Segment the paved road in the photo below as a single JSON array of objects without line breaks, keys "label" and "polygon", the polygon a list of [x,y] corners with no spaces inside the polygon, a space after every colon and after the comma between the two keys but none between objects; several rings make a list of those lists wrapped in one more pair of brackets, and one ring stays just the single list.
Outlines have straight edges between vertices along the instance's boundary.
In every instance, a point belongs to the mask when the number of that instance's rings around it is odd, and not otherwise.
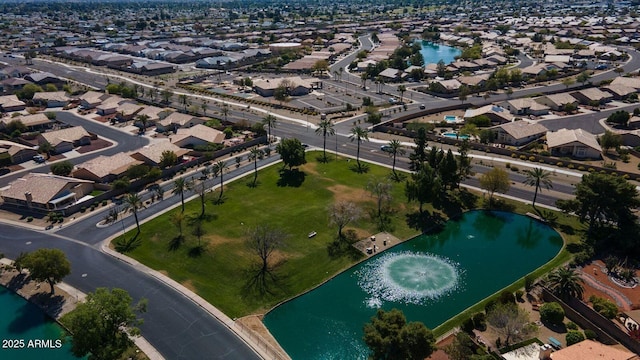
[{"label": "paved road", "polygon": [[[45,247],[54,247],[64,251],[72,266],[72,273],[65,278],[66,282],[84,292],[94,291],[98,287],[118,287],[127,290],[135,301],[144,298],[149,299],[147,313],[143,314],[144,323],[140,328],[143,336],[167,359],[175,360],[210,359],[260,359],[253,351],[231,331],[196,304],[181,294],[146,273],[132,270],[131,266],[107,255],[94,248],[51,234],[36,232],[6,225],[0,224],[0,251],[10,258],[14,258],[24,251],[31,251]],[[83,233],[76,233],[77,238],[83,238]]]}]

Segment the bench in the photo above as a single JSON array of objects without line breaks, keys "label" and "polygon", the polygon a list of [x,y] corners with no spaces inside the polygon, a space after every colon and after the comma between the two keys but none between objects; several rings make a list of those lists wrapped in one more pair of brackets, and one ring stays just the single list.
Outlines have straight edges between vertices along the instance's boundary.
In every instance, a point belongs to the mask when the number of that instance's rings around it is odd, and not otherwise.
[{"label": "bench", "polygon": [[548,339],[550,343],[553,347],[557,349],[561,349],[562,348],[562,344],[556,339],[553,337],[549,337]]}]

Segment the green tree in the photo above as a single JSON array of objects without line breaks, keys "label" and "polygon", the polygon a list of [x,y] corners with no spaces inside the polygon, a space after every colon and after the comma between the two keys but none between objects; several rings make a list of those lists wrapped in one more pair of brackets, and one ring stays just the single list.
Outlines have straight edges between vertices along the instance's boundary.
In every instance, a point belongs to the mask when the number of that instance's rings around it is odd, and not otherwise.
[{"label": "green tree", "polygon": [[605,153],[607,153],[610,148],[618,149],[622,143],[620,135],[618,135],[606,129],[604,133],[598,139],[602,148],[604,149]]},{"label": "green tree", "polygon": [[504,193],[508,191],[510,187],[510,183],[508,175],[506,171],[502,169],[498,168],[494,168],[483,174],[480,178],[480,184],[481,188],[489,192],[489,206],[493,205],[493,196],[495,192]]},{"label": "green tree", "polygon": [[630,119],[630,115],[629,112],[622,110],[618,110],[613,113],[607,118],[607,122],[611,123],[618,124],[624,127],[627,127]]},{"label": "green tree", "polygon": [[632,210],[640,205],[638,197],[638,192],[633,184],[621,177],[597,173],[591,173],[582,177],[581,182],[576,185],[575,198],[570,200],[558,200],[555,204],[565,212],[575,212],[579,217],[581,222],[588,222],[588,236],[592,235],[594,230],[606,224],[613,224],[620,228],[634,224],[635,220]]},{"label": "green tree", "polygon": [[443,190],[449,189],[453,189],[458,187],[458,165],[456,160],[450,148],[446,154],[443,158],[438,168],[439,177],[440,177]]},{"label": "green tree", "polygon": [[167,168],[176,165],[178,161],[177,156],[174,151],[168,150],[166,150],[161,153],[161,156],[159,166],[162,168]]},{"label": "green tree", "polygon": [[523,183],[527,185],[535,187],[534,197],[531,205],[535,208],[535,204],[537,197],[538,191],[543,187],[547,190],[552,188],[552,182],[550,178],[551,172],[544,170],[541,168],[536,168],[532,169],[525,170],[526,178]]},{"label": "green tree", "polygon": [[399,85],[397,88],[397,90],[400,94],[400,102],[402,105],[403,101],[403,95],[406,91],[407,90],[405,85]]},{"label": "green tree", "polygon": [[428,146],[426,131],[423,127],[420,127],[417,132],[414,142],[416,145],[413,149],[413,153],[409,155],[410,165],[410,170],[415,172],[419,170],[422,165],[427,161],[427,144]]},{"label": "green tree", "polygon": [[23,88],[15,92],[15,94],[19,99],[24,100],[32,100],[35,93],[39,92],[43,92],[43,90],[40,86],[33,84],[26,84]]},{"label": "green tree", "polygon": [[138,210],[143,207],[143,203],[141,197],[136,193],[128,193],[124,198],[124,209],[133,212],[134,217],[136,223],[137,231],[136,237],[140,234],[140,226],[138,218]]},{"label": "green tree", "polygon": [[543,304],[540,308],[540,317],[542,322],[549,324],[555,325],[559,325],[563,323],[565,315],[564,309],[560,305],[559,303],[555,302],[548,302]]},{"label": "green tree", "polygon": [[566,340],[567,346],[570,346],[585,340],[584,334],[581,331],[577,330],[569,330],[566,336]]},{"label": "green tree", "polygon": [[333,121],[326,119],[320,121],[318,127],[315,131],[316,135],[321,135],[323,138],[323,161],[325,162],[327,161],[326,150],[326,142],[327,136],[335,136],[335,131]]},{"label": "green tree", "polygon": [[221,160],[220,160],[214,164],[214,173],[219,173],[220,175],[220,191],[218,201],[221,201],[223,196],[224,186],[224,174],[225,170],[227,170],[229,166],[225,161]]},{"label": "green tree", "polygon": [[179,96],[178,96],[180,104],[182,104],[184,108],[184,111],[188,110],[187,109],[188,104],[189,106],[189,102],[188,95],[186,94],[179,94]]},{"label": "green tree", "polygon": [[569,77],[562,80],[562,84],[564,85],[566,89],[575,83],[575,79],[570,77]]},{"label": "green tree", "polygon": [[183,178],[179,178],[174,181],[174,186],[172,192],[172,194],[177,195],[179,194],[181,198],[181,202],[182,210],[180,211],[184,212],[185,207],[184,198],[184,193],[189,190],[190,190],[191,186],[191,185],[188,181]]},{"label": "green tree", "polygon": [[584,71],[583,72],[577,75],[576,77],[576,81],[580,82],[583,86],[591,77],[591,76],[588,72]]},{"label": "green tree", "polygon": [[469,88],[465,85],[461,85],[459,89],[459,94],[458,96],[461,103],[464,103],[467,99],[470,93],[470,92]]},{"label": "green tree", "polygon": [[53,164],[51,164],[50,168],[51,172],[55,175],[62,176],[68,176],[73,171],[74,167],[74,165],[69,161],[66,160],[61,162],[57,162]]},{"label": "green tree", "polygon": [[458,149],[459,155],[457,158],[458,163],[457,168],[458,173],[457,174],[457,186],[459,187],[460,183],[471,175],[471,161],[468,155],[470,149],[470,145],[468,139],[464,139],[460,145]]},{"label": "green tree", "polygon": [[[257,147],[254,147],[250,150],[249,159],[253,161],[254,165],[254,178],[253,183],[254,187],[256,185],[258,173],[257,164],[258,159],[262,156],[263,152],[263,151],[256,146]],[[276,151],[286,151],[281,148],[281,146],[284,141],[280,143],[276,149]],[[283,163],[286,165],[286,161],[285,163],[283,159]],[[281,156],[282,158],[282,153]]]},{"label": "green tree", "polygon": [[584,290],[583,285],[584,281],[576,271],[568,267],[561,267],[549,273],[547,280],[547,287],[555,294],[564,300],[574,297],[582,301]]},{"label": "green tree", "polygon": [[435,342],[435,338],[431,331],[423,323],[415,322],[407,323],[406,319],[403,313],[397,309],[393,309],[387,312],[379,308],[376,315],[372,317],[370,322],[364,325],[364,334],[363,339],[369,348],[370,352],[369,358],[379,360],[421,360],[430,356],[436,349]]},{"label": "green tree", "polygon": [[613,319],[617,316],[619,312],[618,308],[616,304],[610,300],[593,295],[589,297],[589,302],[591,302],[594,310],[609,319]]},{"label": "green tree", "polygon": [[50,286],[50,293],[54,294],[55,290],[54,285],[59,282],[65,277],[71,273],[71,266],[64,253],[64,252],[58,249],[50,249],[42,248],[27,254],[22,261],[21,266],[28,268],[32,279],[39,282],[46,281]]},{"label": "green tree", "polygon": [[358,169],[361,169],[361,165],[359,160],[360,148],[361,142],[370,140],[368,138],[368,131],[358,126],[356,126],[351,129],[349,137],[352,142],[355,140],[357,143],[357,163]]},{"label": "green tree", "polygon": [[263,126],[267,126],[268,132],[268,143],[270,144],[272,140],[271,136],[271,132],[272,128],[276,128],[277,126],[277,122],[278,122],[276,117],[270,114],[263,118],[262,122]]},{"label": "green tree", "polygon": [[162,90],[160,95],[161,95],[162,98],[164,103],[167,104],[169,103],[174,94],[169,90],[166,89]]},{"label": "green tree", "polygon": [[149,123],[150,118],[149,115],[143,114],[137,116],[137,120],[139,121],[141,127],[140,130],[143,135],[145,133]]},{"label": "green tree", "polygon": [[179,232],[179,239],[182,240],[183,238],[183,225],[185,218],[185,214],[182,212],[176,212],[171,216],[170,221],[178,228]]},{"label": "green tree", "polygon": [[132,307],[132,297],[124,290],[116,288],[111,290],[104,288],[99,288],[93,293],[87,294],[86,302],[80,304],[70,313],[64,317],[62,321],[69,330],[73,339],[71,350],[74,355],[80,357],[88,356],[88,360],[118,360],[122,355],[133,343],[129,336],[139,335],[138,327],[143,321],[137,317],[136,313],[142,313],[146,311],[146,300],[142,300],[136,305]]},{"label": "green tree", "polygon": [[7,134],[12,134],[17,131],[17,132],[21,134],[27,131],[28,130],[27,128],[22,121],[18,119],[15,119],[10,121],[5,125],[4,132]]},{"label": "green tree", "polygon": [[423,204],[431,202],[435,199],[441,188],[440,179],[437,177],[436,172],[428,163],[424,163],[418,170],[418,171],[411,174],[411,179],[407,181],[405,188],[405,194],[409,202],[416,201],[419,203],[419,212],[423,214]]},{"label": "green tree", "polygon": [[398,177],[395,170],[396,161],[398,154],[399,156],[403,156],[406,154],[406,150],[402,147],[402,145],[399,140],[395,139],[391,139],[387,145],[387,150],[389,154],[393,159],[392,164],[392,171],[395,179],[399,178]]},{"label": "green tree", "polygon": [[276,147],[276,152],[279,153],[282,159],[284,166],[288,166],[290,171],[294,167],[302,165],[306,163],[305,153],[306,155],[305,149],[299,139],[295,138],[289,138],[287,139],[283,139]]}]

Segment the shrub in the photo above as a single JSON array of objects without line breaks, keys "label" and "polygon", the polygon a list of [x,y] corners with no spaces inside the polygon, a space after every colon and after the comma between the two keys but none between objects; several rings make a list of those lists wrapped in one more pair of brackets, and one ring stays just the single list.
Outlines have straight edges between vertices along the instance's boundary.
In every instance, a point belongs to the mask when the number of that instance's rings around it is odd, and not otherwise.
[{"label": "shrub", "polygon": [[512,304],[516,302],[516,300],[514,296],[514,294],[509,291],[503,291],[500,295],[499,299],[498,301],[503,304]]},{"label": "shrub", "polygon": [[555,325],[561,324],[563,322],[565,314],[563,308],[556,302],[549,302],[544,304],[540,308],[540,315],[541,321],[547,323]]},{"label": "shrub", "polygon": [[543,151],[541,151],[540,154],[542,156],[549,156],[551,155],[549,151],[545,150]]},{"label": "shrub", "polygon": [[519,168],[517,167],[512,165],[511,168],[512,171],[517,172],[519,171]]},{"label": "shrub", "polygon": [[86,206],[82,206],[80,210],[81,214],[82,213],[86,212],[87,209]]},{"label": "shrub", "polygon": [[544,163],[545,162],[544,159],[539,159],[539,163]]},{"label": "shrub", "polygon": [[27,222],[31,222],[35,219],[31,216],[30,216],[29,217],[28,216],[26,220]]},{"label": "shrub", "polygon": [[534,282],[535,282],[535,278],[533,275],[529,274],[530,275],[525,276],[524,280],[525,284],[525,291],[528,292],[532,290]]},{"label": "shrub", "polygon": [[613,319],[618,313],[618,309],[617,305],[608,299],[602,298],[593,295],[589,298],[589,302],[591,302],[595,311],[599,313],[605,317],[609,319]]},{"label": "shrub", "polygon": [[572,330],[578,330],[578,326],[574,322],[570,321],[568,323],[567,321],[566,327],[567,329]]},{"label": "shrub", "polygon": [[584,166],[580,166],[579,165],[578,170],[583,171],[585,171],[585,167]]},{"label": "shrub", "polygon": [[473,322],[476,329],[481,330],[485,330],[486,328],[486,318],[485,313],[481,312],[477,313],[473,316]]},{"label": "shrub", "polygon": [[530,156],[528,159],[529,161],[534,162],[536,160],[535,156]]},{"label": "shrub", "polygon": [[512,153],[511,156],[513,158],[517,158],[517,154],[516,153]]},{"label": "shrub", "polygon": [[511,166],[511,164],[507,162],[505,165],[505,166],[508,170]]},{"label": "shrub", "polygon": [[582,332],[577,330],[569,330],[566,336],[566,340],[567,346],[571,346],[572,345],[580,342],[584,340],[585,340],[585,338]]},{"label": "shrub", "polygon": [[593,330],[589,329],[585,329],[584,332],[584,336],[585,334],[586,339],[593,340],[597,338],[597,334]]},{"label": "shrub", "polygon": [[515,295],[516,299],[521,300],[522,300],[523,296],[524,296],[524,292],[521,290],[517,290],[515,293]]},{"label": "shrub", "polygon": [[101,204],[102,206],[106,206],[107,204],[107,200],[102,200]]},{"label": "shrub", "polygon": [[521,160],[525,160],[528,158],[524,155],[520,155],[519,157]]},{"label": "shrub", "polygon": [[470,334],[472,333],[475,327],[474,322],[472,319],[473,318],[466,318],[468,319],[464,320],[461,326],[462,330]]},{"label": "shrub", "polygon": [[588,172],[592,173],[596,171],[595,170],[594,168],[588,168]]}]

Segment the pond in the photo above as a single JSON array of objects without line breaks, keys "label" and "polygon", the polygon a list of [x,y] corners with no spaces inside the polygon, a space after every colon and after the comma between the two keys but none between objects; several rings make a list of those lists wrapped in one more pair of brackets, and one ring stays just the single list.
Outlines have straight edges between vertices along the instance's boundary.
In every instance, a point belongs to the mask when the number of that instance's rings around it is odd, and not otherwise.
[{"label": "pond", "polygon": [[53,360],[67,360],[78,359],[70,352],[71,344],[59,342],[63,331],[60,326],[37,307],[4,287],[0,286],[0,318],[4,320],[0,326],[0,337],[3,342],[0,351],[0,359],[38,360],[42,359]]},{"label": "pond", "polygon": [[432,63],[436,64],[442,59],[446,65],[454,61],[456,56],[458,56],[462,53],[459,49],[452,47],[444,45],[434,43],[422,40],[417,40],[421,44],[421,48],[420,52],[424,59],[424,64],[427,65]]},{"label": "pond", "polygon": [[381,253],[345,271],[321,286],[274,309],[265,316],[264,323],[292,359],[366,359],[368,351],[362,339],[363,325],[369,321],[378,308],[389,310],[397,308],[403,311],[409,321],[420,321],[432,329],[469,307],[512,283],[552,259],[562,247],[561,236],[548,226],[528,217],[510,213],[478,210],[468,212],[448,222],[439,234],[419,236]]}]

